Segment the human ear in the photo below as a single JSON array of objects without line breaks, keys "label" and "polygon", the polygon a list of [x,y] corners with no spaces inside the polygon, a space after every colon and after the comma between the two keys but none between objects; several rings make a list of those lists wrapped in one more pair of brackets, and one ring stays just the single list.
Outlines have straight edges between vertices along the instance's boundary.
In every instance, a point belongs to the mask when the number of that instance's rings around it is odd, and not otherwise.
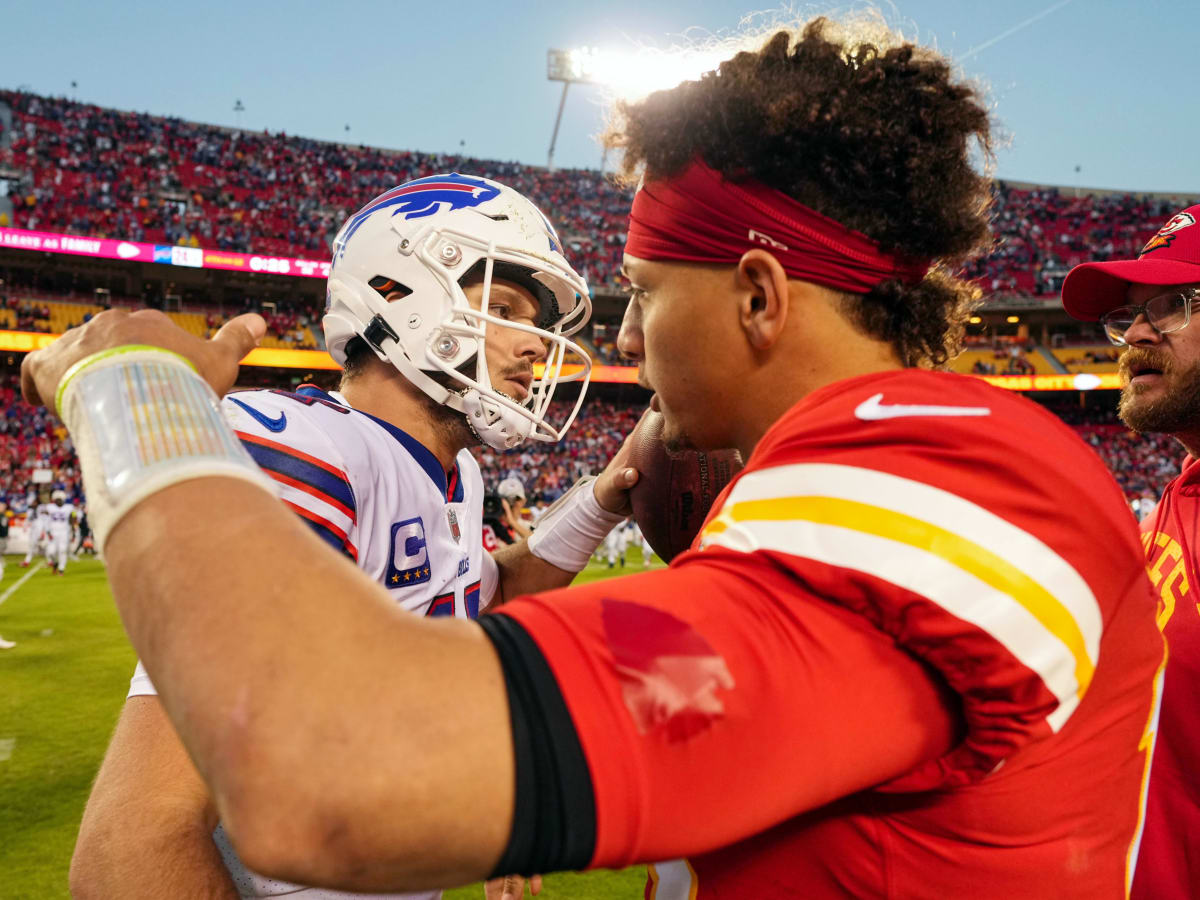
[{"label": "human ear", "polygon": [[735,278],[739,301],[739,321],[752,347],[759,351],[769,349],[781,337],[787,319],[789,304],[788,278],[780,262],[767,250],[753,249],[744,253],[736,265]]}]

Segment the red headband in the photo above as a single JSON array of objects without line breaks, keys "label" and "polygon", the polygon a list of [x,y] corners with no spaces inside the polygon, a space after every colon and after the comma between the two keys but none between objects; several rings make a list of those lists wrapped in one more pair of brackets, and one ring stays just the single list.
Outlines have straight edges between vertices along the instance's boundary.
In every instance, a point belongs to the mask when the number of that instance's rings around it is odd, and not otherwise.
[{"label": "red headband", "polygon": [[755,181],[732,183],[698,159],[676,177],[648,181],[636,192],[631,209],[626,252],[638,259],[736,263],[748,249],[766,247],[778,259],[789,276],[855,294],[866,293],[885,280],[898,279],[911,284],[919,282],[929,270],[930,260],[907,260],[882,252],[874,240],[810,209],[782,193]]}]

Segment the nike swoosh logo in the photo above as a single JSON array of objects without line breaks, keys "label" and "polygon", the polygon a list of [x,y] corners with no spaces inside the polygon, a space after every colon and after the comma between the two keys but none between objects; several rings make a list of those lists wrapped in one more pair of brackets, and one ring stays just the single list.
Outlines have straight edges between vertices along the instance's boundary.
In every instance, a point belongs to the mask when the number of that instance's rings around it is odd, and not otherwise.
[{"label": "nike swoosh logo", "polygon": [[991,415],[990,408],[984,407],[893,404],[886,405],[882,403],[883,394],[879,393],[859,404],[855,410],[855,416],[862,420],[880,420],[904,417],[925,417],[940,416],[944,417],[983,416]]},{"label": "nike swoosh logo", "polygon": [[240,407],[252,417],[270,431],[276,433],[281,432],[287,427],[286,414],[281,412],[276,418],[269,417],[260,411],[233,397],[228,397],[229,400]]}]

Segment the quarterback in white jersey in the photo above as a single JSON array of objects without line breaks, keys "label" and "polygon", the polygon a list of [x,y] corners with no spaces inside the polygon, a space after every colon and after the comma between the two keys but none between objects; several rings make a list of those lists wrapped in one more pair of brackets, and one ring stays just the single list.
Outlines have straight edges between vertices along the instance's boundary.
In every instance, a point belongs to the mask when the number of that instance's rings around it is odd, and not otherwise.
[{"label": "quarterback in white jersey", "polygon": [[[258,465],[277,482],[279,497],[322,538],[384,586],[399,607],[419,615],[476,618],[483,599],[494,596],[498,577],[496,562],[482,549],[482,477],[471,453],[461,449],[449,474],[426,447],[393,424],[350,407],[343,396],[306,385],[294,393],[275,390],[244,391],[228,395],[222,403],[228,419]],[[241,897],[302,896],[308,899],[349,897],[353,894],[299,886],[257,875],[242,864],[219,826],[214,837]],[[156,693],[140,662],[131,683],[130,698]],[[390,896],[437,898],[440,892]]]},{"label": "quarterback in white jersey", "polygon": [[[467,447],[481,441],[499,449],[560,439],[578,411],[578,401],[558,422],[549,401],[559,380],[586,380],[591,364],[580,347],[565,338],[584,323],[590,308],[586,286],[565,261],[550,223],[520,194],[488,180],[451,174],[419,180],[389,191],[347,221],[336,241],[324,327],[329,351],[344,369],[340,393],[305,386],[294,392],[266,390],[234,392],[221,401],[228,420],[258,466],[274,480],[279,498],[319,536],[381,584],[398,606],[416,615],[473,618],[492,601],[569,582],[578,566],[523,541],[489,554],[483,550],[483,479]],[[132,894],[130,878],[153,882],[159,896],[302,896],[308,900],[354,895],[263,878],[243,866],[216,820],[216,813],[156,699],[148,674],[138,665],[126,705],[85,812],[72,865],[72,880],[96,896]],[[156,798],[155,816],[132,814],[146,795]],[[563,375],[568,352],[584,362],[579,376]],[[187,835],[165,848],[156,834]],[[599,505],[599,489],[587,488],[586,498]],[[553,548],[554,538],[541,535],[538,546]],[[603,522],[622,518],[601,508]],[[404,897],[438,898],[436,890]]]},{"label": "quarterback in white jersey", "polygon": [[47,555],[53,562],[55,574],[60,575],[64,574],[71,540],[73,522],[76,512],[74,505],[66,503],[66,495],[64,491],[58,490],[52,493],[52,502],[44,507],[45,515],[45,532],[47,543]]}]

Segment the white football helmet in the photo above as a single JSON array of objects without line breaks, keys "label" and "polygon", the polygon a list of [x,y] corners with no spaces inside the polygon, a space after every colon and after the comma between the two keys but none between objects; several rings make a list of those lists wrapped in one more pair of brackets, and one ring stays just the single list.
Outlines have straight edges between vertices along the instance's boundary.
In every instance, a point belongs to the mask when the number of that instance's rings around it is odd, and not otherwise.
[{"label": "white football helmet", "polygon": [[500,481],[497,487],[497,492],[499,496],[510,502],[519,498],[523,503],[526,497],[524,487],[520,479],[510,476]]},{"label": "white football helmet", "polygon": [[[328,350],[340,366],[345,364],[347,343],[356,335],[432,399],[463,414],[481,440],[498,449],[513,448],[527,439],[545,442],[560,441],[578,413],[590,377],[591,359],[569,336],[583,327],[592,312],[587,286],[563,256],[560,241],[546,217],[519,192],[491,180],[454,173],[418,179],[384,192],[348,219],[335,239],[323,326]],[[488,325],[537,334],[548,347],[542,375],[533,379],[528,397],[521,403],[492,387],[484,353]],[[488,315],[492,278],[511,279],[530,289],[541,305],[540,320],[533,326]],[[578,400],[560,425],[549,422],[550,402],[559,383],[581,381]],[[481,273],[484,289],[478,306],[469,302],[459,283],[467,273]],[[579,370],[563,373],[568,352],[578,356]],[[462,387],[451,388],[430,376],[440,372]],[[386,294],[405,291],[404,297],[387,302]]]},{"label": "white football helmet", "polygon": [[62,503],[66,501],[66,495],[64,491],[60,490],[54,490],[51,495],[51,501],[57,503]]}]

